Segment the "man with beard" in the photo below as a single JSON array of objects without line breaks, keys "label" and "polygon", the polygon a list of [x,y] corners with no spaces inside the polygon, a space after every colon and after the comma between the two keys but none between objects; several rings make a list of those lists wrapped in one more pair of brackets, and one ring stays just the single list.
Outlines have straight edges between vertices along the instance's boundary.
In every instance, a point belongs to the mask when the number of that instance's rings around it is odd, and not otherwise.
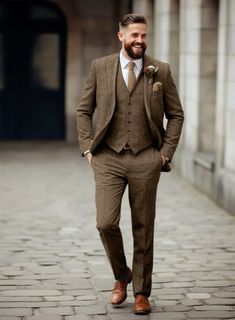
[{"label": "man with beard", "polygon": [[[97,227],[116,280],[114,286],[111,297],[111,305],[120,305],[127,298],[127,286],[133,279],[133,290],[135,301],[133,312],[137,314],[148,314],[150,310],[149,298],[151,291],[151,281],[153,262],[153,249],[156,191],[161,171],[170,171],[169,165],[177,146],[180,137],[183,121],[183,112],[176,88],[171,75],[169,65],[145,55],[147,44],[147,27],[146,20],[143,16],[136,14],[128,14],[121,20],[118,37],[122,44],[121,52],[95,60],[92,63],[84,92],[78,110],[78,137],[82,154],[87,157],[93,168],[96,188]],[[124,191],[128,184],[129,200],[131,211],[134,255],[133,260],[132,271],[127,265],[121,232],[119,227],[121,202]],[[96,127],[92,129],[92,118],[96,109]],[[164,113],[168,121],[166,131],[163,127]]]}]

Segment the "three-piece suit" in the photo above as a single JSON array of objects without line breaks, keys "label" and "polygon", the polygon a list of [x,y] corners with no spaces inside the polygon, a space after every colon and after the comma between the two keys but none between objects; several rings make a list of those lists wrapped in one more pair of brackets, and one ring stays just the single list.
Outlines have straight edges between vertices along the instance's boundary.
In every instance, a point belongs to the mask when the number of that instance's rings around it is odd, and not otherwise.
[{"label": "three-piece suit", "polygon": [[[153,262],[153,246],[156,192],[161,171],[170,171],[170,164],[179,140],[183,122],[183,112],[178,94],[168,64],[156,60],[146,55],[143,59],[143,69],[131,91],[127,87],[123,78],[119,57],[119,53],[93,60],[80,104],[77,111],[78,137],[82,154],[89,149],[92,155],[91,164],[93,168],[96,187],[97,228],[99,233],[116,279],[120,279],[126,271],[127,266],[121,232],[119,227],[121,203],[122,197],[127,185],[131,211],[133,240],[133,288],[134,294],[139,293],[149,296],[151,291],[151,281]],[[145,72],[149,66],[155,67],[155,72],[151,74]],[[170,159],[164,165],[161,154]],[[167,119],[166,129],[164,129],[163,122],[164,114]],[[93,118],[97,119],[94,124]]]}]

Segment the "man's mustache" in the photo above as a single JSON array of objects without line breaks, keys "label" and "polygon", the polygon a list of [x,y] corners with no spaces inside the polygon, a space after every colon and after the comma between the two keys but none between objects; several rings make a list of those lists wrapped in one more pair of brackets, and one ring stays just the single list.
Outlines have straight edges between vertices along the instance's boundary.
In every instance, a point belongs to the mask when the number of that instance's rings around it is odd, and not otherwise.
[{"label": "man's mustache", "polygon": [[133,42],[131,45],[133,46],[137,45],[144,49],[146,46],[144,43]]}]

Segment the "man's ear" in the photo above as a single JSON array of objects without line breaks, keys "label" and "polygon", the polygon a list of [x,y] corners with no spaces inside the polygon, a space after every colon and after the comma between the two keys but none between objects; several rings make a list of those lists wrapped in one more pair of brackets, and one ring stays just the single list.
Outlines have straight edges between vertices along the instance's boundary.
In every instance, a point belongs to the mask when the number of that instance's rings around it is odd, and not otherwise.
[{"label": "man's ear", "polygon": [[123,32],[119,31],[117,34],[118,38],[121,42],[124,40],[124,36]]}]

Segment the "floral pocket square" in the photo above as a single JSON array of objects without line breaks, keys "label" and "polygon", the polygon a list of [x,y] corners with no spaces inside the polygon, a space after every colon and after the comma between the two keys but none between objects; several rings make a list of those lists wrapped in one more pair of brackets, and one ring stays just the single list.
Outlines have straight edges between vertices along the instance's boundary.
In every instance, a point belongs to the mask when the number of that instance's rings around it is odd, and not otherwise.
[{"label": "floral pocket square", "polygon": [[156,82],[154,83],[153,84],[153,92],[159,92],[162,88],[162,83],[160,82]]}]

